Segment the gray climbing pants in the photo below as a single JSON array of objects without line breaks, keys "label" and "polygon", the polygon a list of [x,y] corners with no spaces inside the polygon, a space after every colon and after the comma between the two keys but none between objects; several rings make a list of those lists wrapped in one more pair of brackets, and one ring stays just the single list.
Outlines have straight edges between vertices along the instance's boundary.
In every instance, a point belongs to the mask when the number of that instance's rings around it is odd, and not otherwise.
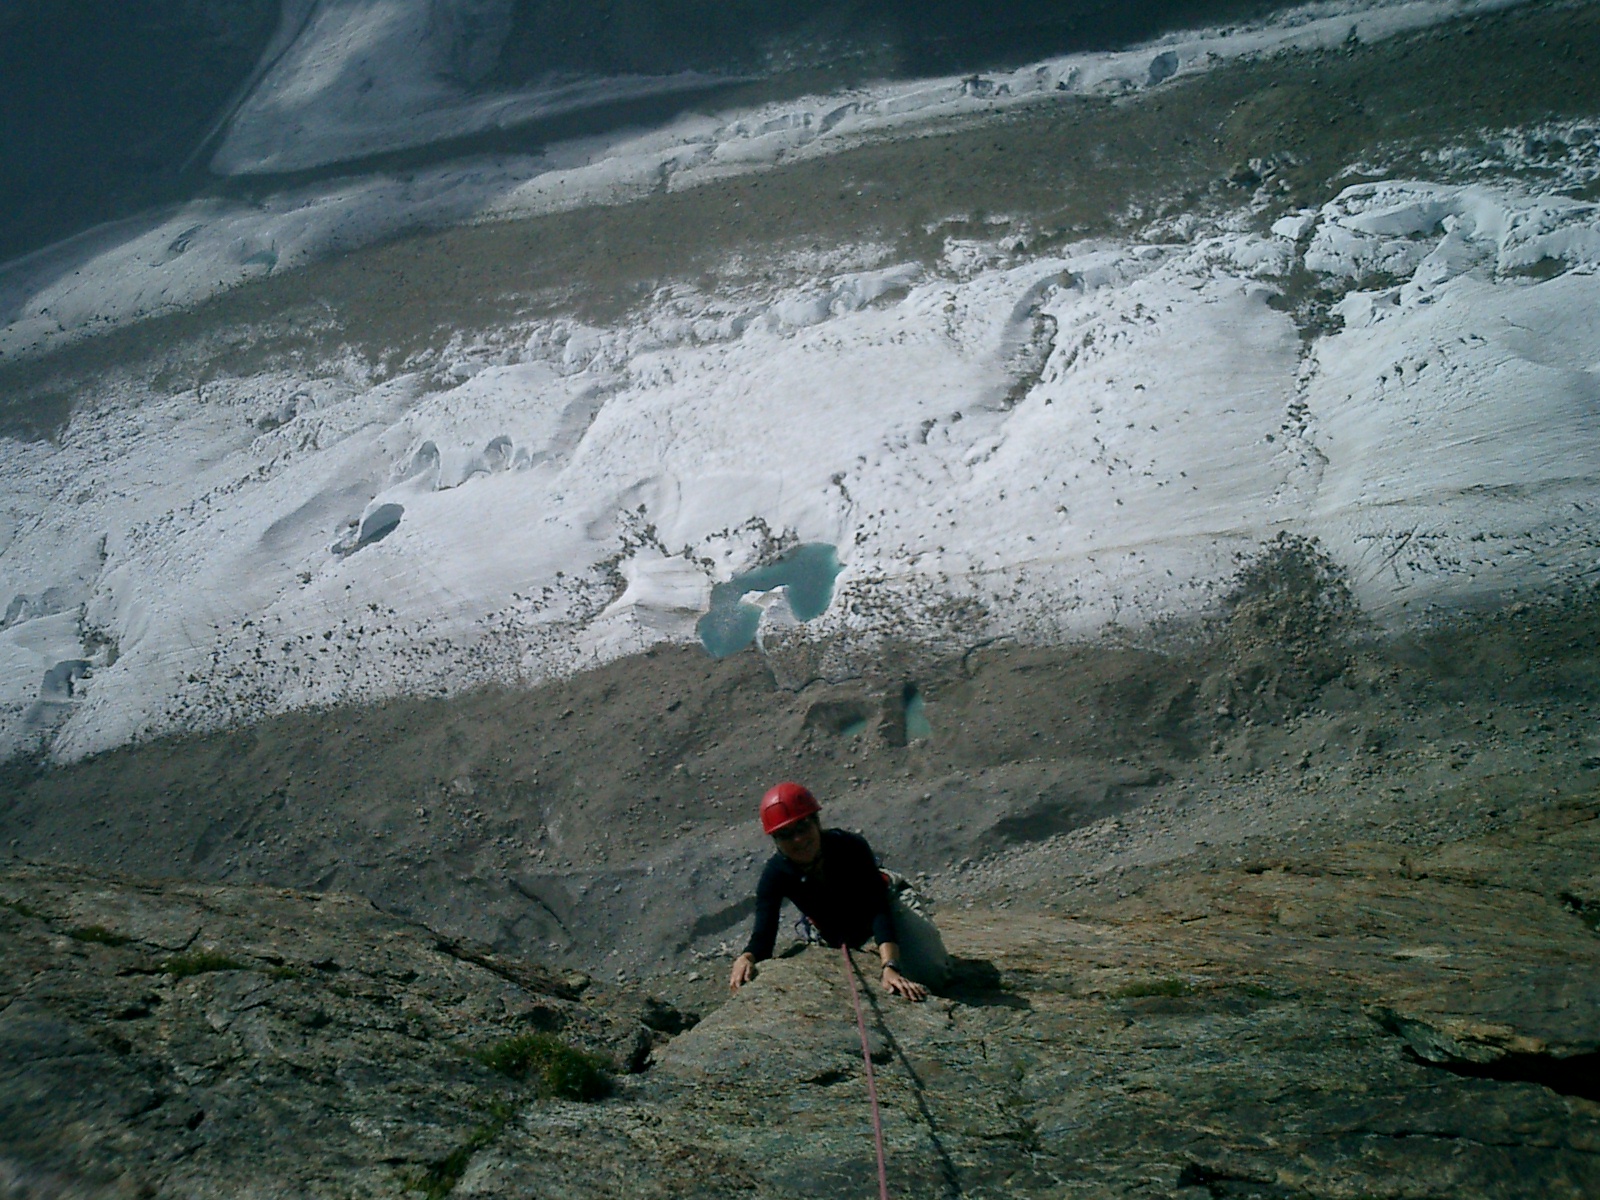
[{"label": "gray climbing pants", "polygon": [[891,911],[899,940],[901,972],[907,977],[932,989],[937,989],[946,983],[950,975],[950,958],[937,927],[926,917],[911,908],[896,896],[891,898]]}]

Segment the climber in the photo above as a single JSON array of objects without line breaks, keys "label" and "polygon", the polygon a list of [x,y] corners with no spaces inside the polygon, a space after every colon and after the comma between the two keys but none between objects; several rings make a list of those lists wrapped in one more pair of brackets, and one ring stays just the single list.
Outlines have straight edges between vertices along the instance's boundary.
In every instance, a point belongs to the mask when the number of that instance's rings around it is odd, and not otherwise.
[{"label": "climber", "polygon": [[858,948],[872,938],[882,965],[882,984],[886,991],[916,1002],[926,999],[929,986],[941,986],[949,970],[948,957],[934,925],[893,896],[866,839],[852,832],[821,828],[819,803],[804,786],[788,781],[770,788],[759,804],[763,830],[772,837],[778,852],[766,864],[757,887],[755,924],[746,948],[734,962],[729,989],[735,992],[754,977],[756,963],[772,957],[783,899],[792,901],[826,944]]}]

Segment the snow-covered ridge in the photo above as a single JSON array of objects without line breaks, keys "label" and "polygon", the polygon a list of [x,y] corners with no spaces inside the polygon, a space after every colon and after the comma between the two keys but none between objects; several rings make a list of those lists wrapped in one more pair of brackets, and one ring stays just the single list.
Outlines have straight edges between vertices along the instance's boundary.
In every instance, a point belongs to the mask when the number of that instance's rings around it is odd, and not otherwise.
[{"label": "snow-covered ridge", "polygon": [[[269,48],[270,64],[233,116],[212,167],[223,175],[295,171],[507,126],[594,103],[703,87],[710,81],[693,75],[594,79],[501,94],[478,94],[467,85],[487,67],[510,19],[509,7],[493,0],[443,7],[434,0],[326,0],[293,22],[298,32],[289,46]],[[808,101],[801,130],[818,136],[839,125],[859,129],[917,114],[961,112],[980,102],[1003,103],[1047,91],[1134,90],[1221,59],[1282,48],[1381,37],[1468,12],[1505,6],[1514,0],[1445,3],[1410,0],[1353,2],[1313,4],[1259,25],[1174,35],[1133,51],[1065,57],[984,79],[930,81],[879,87],[817,113]],[[745,142],[796,129],[781,119],[795,110],[783,105],[744,123]],[[745,145],[741,151],[763,158],[771,148]],[[781,136],[777,144],[791,150],[797,140]]]},{"label": "snow-covered ridge", "polygon": [[471,86],[489,70],[511,20],[511,5],[503,0],[473,0],[443,5],[434,0],[291,0],[285,22],[296,31],[288,46],[269,46],[264,70],[233,113],[210,166],[221,175],[298,171],[517,124],[598,104],[705,88],[710,81],[693,73],[561,81],[511,92],[479,92]]},{"label": "snow-covered ridge", "polygon": [[[243,283],[375,242],[405,229],[507,219],[628,200],[835,152],[893,131],[1081,94],[1133,92],[1243,57],[1340,44],[1351,37],[1371,41],[1448,20],[1514,6],[1521,0],[1349,0],[1295,9],[1259,26],[1175,34],[1134,50],[1059,58],[980,78],[949,77],[883,85],[847,94],[808,97],[745,111],[685,118],[666,128],[563,143],[542,157],[480,159],[397,175],[377,174],[285,190],[254,204],[209,201],[189,203],[157,218],[90,233],[0,268],[0,358],[37,354],[132,320],[187,307]],[[324,7],[290,48],[238,111],[220,157],[228,171],[281,170],[477,129],[511,118],[504,99],[441,103],[435,45],[424,36],[423,0],[345,0]],[[372,121],[389,122],[390,141],[377,140]],[[357,70],[344,60],[353,54],[370,66]]]},{"label": "snow-covered ridge", "polygon": [[[943,271],[887,264],[834,273],[792,293],[710,297],[684,287],[658,296],[641,323],[612,329],[551,322],[460,352],[445,381],[411,375],[374,386],[356,365],[315,378],[220,379],[175,395],[112,382],[75,416],[57,445],[5,443],[0,711],[10,746],[43,735],[67,758],[177,726],[200,728],[295,706],[561,674],[664,640],[689,640],[712,587],[796,540],[834,545],[844,565],[830,609],[796,628],[780,595],[764,597],[763,637],[814,648],[818,670],[843,670],[884,636],[956,644],[987,636],[1055,640],[1197,611],[1240,552],[1283,529],[1315,536],[1349,569],[1363,605],[1387,621],[1430,604],[1469,601],[1600,571],[1600,207],[1556,196],[1399,180],[1359,186],[1265,234],[1225,230],[1129,245],[1085,245],[1025,263],[993,246],[951,243]],[[1273,298],[1301,264],[1338,291],[1341,325],[1312,338]]]}]

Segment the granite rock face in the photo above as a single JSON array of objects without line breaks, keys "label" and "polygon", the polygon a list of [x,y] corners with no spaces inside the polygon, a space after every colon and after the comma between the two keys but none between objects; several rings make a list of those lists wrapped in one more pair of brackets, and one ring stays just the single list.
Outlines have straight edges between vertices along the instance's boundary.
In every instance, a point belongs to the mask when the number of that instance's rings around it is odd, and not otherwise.
[{"label": "granite rock face", "polygon": [[449,941],[353,897],[96,878],[63,868],[21,867],[0,875],[0,1195],[366,1196],[395,1194],[407,1180],[419,1180],[529,1094],[527,1088],[482,1064],[474,1056],[518,1034],[545,1030],[626,1066],[641,1066],[657,1034],[643,1022],[674,1028],[683,1020],[660,1005]]},{"label": "granite rock face", "polygon": [[[915,1006],[883,995],[867,958],[857,958],[884,1125],[891,1195],[906,1197],[1593,1197],[1600,1187],[1600,938],[1595,928],[1600,797],[1532,806],[1511,827],[1429,849],[1350,841],[1314,856],[1166,865],[1117,898],[1068,900],[1043,892],[940,916],[961,970],[947,994]],[[757,981],[695,1025],[665,1002],[460,946],[352,898],[251,888],[142,884],[26,866],[1,875],[0,1195],[403,1195],[625,1197],[870,1195],[876,1172],[860,1045],[840,954],[812,946],[764,964]],[[599,1104],[547,1099],[481,1065],[472,1051],[526,1030],[550,1030],[634,1067]],[[212,968],[178,977],[204,951]]]},{"label": "granite rock face", "polygon": [[[952,994],[917,1007],[867,989],[893,1196],[1408,1197],[1582,1197],[1600,1194],[1600,942],[1569,899],[1592,888],[1600,824],[1594,803],[1547,809],[1518,830],[1410,858],[1387,847],[1352,845],[1328,860],[1259,862],[1171,876],[1095,913],[971,909],[943,920],[949,943],[968,957]],[[559,1195],[601,1196],[614,1186],[571,1165],[616,1156],[629,1162],[628,1195],[745,1194],[791,1197],[872,1193],[875,1169],[859,1050],[842,963],[833,953],[814,949],[768,966],[756,983],[662,1052],[658,1067],[633,1082],[595,1125],[532,1108],[462,1184],[468,1195],[537,1194],[548,1163],[567,1163]],[[706,1174],[693,1188],[673,1182],[681,1164],[697,1162]]]}]

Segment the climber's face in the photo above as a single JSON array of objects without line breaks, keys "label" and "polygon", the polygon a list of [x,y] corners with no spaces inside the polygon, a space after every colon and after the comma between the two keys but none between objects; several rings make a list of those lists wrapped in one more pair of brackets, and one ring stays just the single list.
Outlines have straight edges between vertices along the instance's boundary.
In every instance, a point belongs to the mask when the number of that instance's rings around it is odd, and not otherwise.
[{"label": "climber's face", "polygon": [[821,853],[821,834],[819,818],[811,816],[773,835],[773,840],[778,849],[785,857],[796,865],[803,868],[811,866]]}]

